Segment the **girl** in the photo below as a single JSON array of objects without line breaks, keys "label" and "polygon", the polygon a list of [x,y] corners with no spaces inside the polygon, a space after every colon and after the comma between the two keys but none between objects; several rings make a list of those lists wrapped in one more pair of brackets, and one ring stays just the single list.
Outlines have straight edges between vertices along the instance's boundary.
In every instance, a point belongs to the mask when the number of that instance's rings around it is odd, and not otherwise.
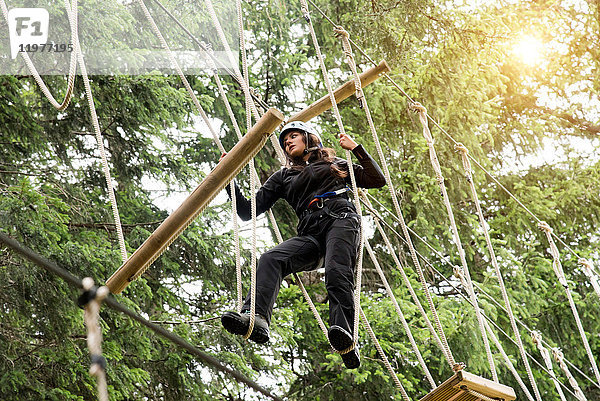
[{"label": "girl", "polygon": [[[359,354],[351,333],[355,316],[353,293],[355,265],[359,241],[360,219],[352,202],[348,199],[347,192],[350,181],[349,167],[346,161],[336,157],[333,149],[323,147],[320,136],[310,125],[302,122],[291,122],[284,127],[280,134],[279,141],[286,154],[287,160],[286,166],[272,175],[256,193],[257,215],[266,211],[280,198],[285,199],[294,209],[299,219],[297,230],[299,235],[279,244],[261,256],[257,266],[255,307],[256,311],[254,327],[249,339],[262,344],[269,340],[269,326],[274,304],[283,278],[292,273],[317,269],[324,262],[326,287],[329,300],[329,340],[334,350],[343,351],[342,358],[347,368],[357,368],[360,364]],[[348,135],[340,134],[339,141],[341,148],[353,151],[360,164],[352,164],[357,186],[364,188],[377,188],[385,185],[385,179],[379,167],[369,154]],[[225,329],[233,334],[245,335],[249,327],[250,294],[248,294],[241,313],[229,311],[222,315],[221,320]],[[238,208],[238,214],[242,220],[249,220],[251,216],[250,201],[243,196],[236,184],[235,192]]]}]

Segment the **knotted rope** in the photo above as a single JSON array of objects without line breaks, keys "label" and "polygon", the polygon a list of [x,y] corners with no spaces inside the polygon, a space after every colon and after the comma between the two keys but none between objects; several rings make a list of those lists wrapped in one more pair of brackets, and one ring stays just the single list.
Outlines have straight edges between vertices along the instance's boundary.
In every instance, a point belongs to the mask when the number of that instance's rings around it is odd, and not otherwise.
[{"label": "knotted rope", "polygon": [[107,297],[110,291],[105,285],[97,289],[94,285],[94,280],[89,277],[85,277],[82,281],[84,292],[79,298],[78,303],[84,307],[84,319],[88,334],[87,339],[87,343],[91,358],[90,373],[92,376],[96,377],[98,397],[99,401],[108,401],[108,394],[106,376],[105,372],[106,366],[106,361],[102,354],[102,332],[98,323],[99,317],[99,312],[102,301]]},{"label": "knotted rope", "polygon": [[458,251],[462,267],[463,273],[466,279],[467,286],[466,288],[471,300],[476,313],[477,320],[482,337],[487,357],[493,380],[498,383],[498,378],[492,353],[486,331],[484,326],[482,314],[477,301],[477,296],[474,290],[464,252],[450,202],[444,182],[444,178],[442,172],[436,153],[434,145],[434,141],[428,126],[427,112],[426,108],[416,101],[410,107],[419,114],[419,118],[423,128],[423,133],[428,145],[431,164],[435,172],[449,219],[454,241]]},{"label": "knotted rope", "polygon": [[505,285],[491,240],[489,233],[489,227],[483,215],[483,214],[473,178],[471,164],[468,155],[468,149],[462,143],[458,143],[454,148],[461,153],[463,167],[465,172],[466,178],[471,190],[471,196],[475,205],[480,224],[484,235],[491,262],[495,270],[504,302],[514,335],[517,342],[522,361],[525,365],[526,371],[536,397],[537,401],[541,401],[542,399],[530,366],[515,319]]},{"label": "knotted rope", "polygon": [[541,221],[538,226],[546,235],[550,248],[550,252],[553,258],[552,266],[558,280],[563,287],[576,322],[577,327],[585,349],[595,375],[597,382],[600,383],[600,374],[586,334],[584,329],[575,303],[568,284],[560,259],[560,254],[556,245],[553,239],[552,233],[553,229],[544,221]]}]

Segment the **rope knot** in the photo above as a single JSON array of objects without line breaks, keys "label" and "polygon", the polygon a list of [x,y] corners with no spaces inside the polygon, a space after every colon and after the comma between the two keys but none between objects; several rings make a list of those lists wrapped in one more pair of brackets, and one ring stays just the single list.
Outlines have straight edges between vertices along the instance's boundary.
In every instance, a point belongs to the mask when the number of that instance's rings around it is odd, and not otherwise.
[{"label": "rope knot", "polygon": [[542,337],[540,332],[538,331],[532,331],[532,339],[535,345],[536,344],[538,346],[542,346]]},{"label": "rope knot", "polygon": [[463,362],[459,362],[461,363],[456,363],[452,366],[452,370],[455,372],[458,372],[466,368],[466,364]]},{"label": "rope knot", "polygon": [[421,103],[417,102],[414,102],[409,105],[409,109],[412,111],[424,114],[426,115],[427,114],[427,110]]},{"label": "rope knot", "polygon": [[561,363],[563,361],[564,357],[564,355],[560,348],[552,348],[552,353],[555,359],[558,363]]},{"label": "rope knot", "polygon": [[554,231],[553,230],[546,221],[540,221],[542,222],[538,223],[538,228],[547,233],[550,234]]},{"label": "rope knot", "polygon": [[467,153],[468,155],[469,151],[464,144],[460,143],[456,143],[454,147],[456,152],[461,152],[466,155]]},{"label": "rope knot", "polygon": [[335,26],[334,29],[333,29],[336,36],[336,37],[340,37],[344,39],[348,39],[349,38],[349,34],[343,27],[338,25],[339,26]]},{"label": "rope knot", "polygon": [[82,286],[84,290],[77,300],[78,306],[82,309],[92,301],[96,301],[101,302],[106,298],[110,291],[105,285],[99,288],[94,285],[94,281],[91,277],[87,277],[82,280]]},{"label": "rope knot", "polygon": [[579,258],[578,261],[578,263],[586,268],[587,271],[592,270],[592,266],[590,262],[587,259],[583,258]]}]

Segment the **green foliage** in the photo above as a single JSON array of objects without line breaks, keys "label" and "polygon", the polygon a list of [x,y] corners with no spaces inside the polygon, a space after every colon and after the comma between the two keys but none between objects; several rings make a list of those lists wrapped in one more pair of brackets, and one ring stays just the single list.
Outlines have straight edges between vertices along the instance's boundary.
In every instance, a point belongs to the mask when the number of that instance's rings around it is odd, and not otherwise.
[{"label": "green foliage", "polygon": [[[472,277],[478,287],[480,306],[502,331],[513,334],[459,155],[454,151],[454,140],[462,142],[481,166],[474,165],[473,177],[515,316],[532,329],[539,330],[550,345],[560,347],[571,362],[589,377],[594,377],[563,288],[556,279],[546,238],[532,214],[554,227],[563,266],[594,355],[600,354],[600,303],[572,250],[598,264],[600,165],[597,157],[598,5],[592,2],[541,2],[472,8],[467,4],[451,3],[343,0],[315,2],[376,61],[384,59],[393,67],[390,75],[411,99],[421,102],[443,130],[429,123]],[[365,329],[360,332],[362,366],[356,371],[344,369],[340,356],[332,353],[297,285],[285,280],[274,311],[271,344],[260,347],[224,332],[216,318],[225,310],[235,308],[236,280],[233,234],[229,231],[230,205],[213,203],[118,300],[152,320],[169,323],[166,327],[233,368],[291,400],[371,400],[402,399]],[[73,102],[64,113],[53,110],[29,76],[1,76],[0,81],[0,230],[79,276],[90,276],[102,284],[121,264],[117,238],[81,79],[77,78]],[[220,156],[178,76],[156,74],[144,76],[93,76],[91,83],[130,255],[169,214],[156,200],[160,195],[148,182],[158,182],[167,195],[194,190]],[[2,399],[93,400],[96,382],[88,373],[89,355],[81,310],[75,304],[77,293],[60,280],[4,248],[0,248],[0,392]],[[418,117],[407,109],[411,100],[382,78],[365,89],[390,174],[417,251],[454,358],[474,373],[491,377],[473,309],[466,302],[453,270],[460,262]],[[209,369],[182,350],[114,311],[102,308],[101,319],[111,400],[235,400],[260,398],[254,392]],[[289,115],[325,94],[323,79],[299,4],[276,0],[243,3],[251,84],[259,98]],[[417,400],[431,389],[372,262],[365,257],[361,304],[382,348],[410,397]],[[452,374],[379,233],[367,217],[369,239],[432,375],[440,383]],[[129,5],[108,1],[101,4],[81,3],[82,28],[122,49],[133,39],[148,49],[159,44],[144,20],[137,20]],[[224,146],[229,149],[237,140],[226,109],[210,76],[188,76],[202,106],[213,119]],[[351,77],[343,53],[330,25],[311,5],[311,16],[334,86]],[[377,159],[377,151],[366,120],[354,97],[339,104],[346,130]],[[208,16],[195,3],[168,0],[164,4],[218,50]],[[547,45],[544,63],[530,67],[511,52],[521,33],[536,33]],[[423,307],[428,305],[404,240],[385,228]],[[324,321],[329,311],[321,273],[302,274],[302,279]],[[148,4],[167,40],[197,46],[153,4]],[[245,133],[243,93],[231,77],[221,76],[238,123]],[[369,191],[381,204],[375,206],[387,223],[401,234],[387,188]],[[289,206],[280,201],[273,209],[284,238],[294,235],[297,218]],[[315,119],[328,146],[337,148],[337,122],[330,111]],[[255,161],[263,181],[280,167],[269,143]],[[558,397],[547,373],[532,362],[535,378],[545,399]],[[527,377],[514,342],[495,330],[521,377]],[[520,400],[525,397],[495,348],[494,355],[502,382],[515,388]],[[598,389],[577,372],[575,377],[589,400],[600,398]],[[44,77],[51,90],[59,99],[66,85],[64,77]],[[520,329],[527,352],[540,359],[527,328]],[[562,150],[552,162],[539,161],[549,143]],[[250,257],[247,235],[242,235],[242,262],[246,268]],[[354,56],[361,70],[371,65],[355,48]],[[226,36],[235,43],[235,24],[225,24]],[[237,177],[242,188],[249,189],[246,169]],[[219,14],[228,15],[229,2],[216,3]],[[244,291],[248,288],[250,269],[243,269]],[[498,177],[496,183],[480,167]],[[274,242],[261,236],[265,247]]]}]

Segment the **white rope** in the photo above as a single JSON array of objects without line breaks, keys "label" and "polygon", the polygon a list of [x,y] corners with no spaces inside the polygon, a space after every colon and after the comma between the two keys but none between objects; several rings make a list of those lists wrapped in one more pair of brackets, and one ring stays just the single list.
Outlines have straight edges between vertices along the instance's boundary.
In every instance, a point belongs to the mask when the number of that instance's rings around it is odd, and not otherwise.
[{"label": "white rope", "polygon": [[[67,90],[65,98],[61,104],[56,101],[39,75],[33,64],[26,53],[21,53],[31,72],[44,94],[50,101],[55,108],[62,110],[68,106],[72,94],[76,65],[72,60],[76,58],[80,66],[82,76],[91,116],[92,123],[96,138],[98,150],[102,160],[103,170],[107,187],[108,196],[110,201],[117,233],[119,245],[123,262],[127,261],[127,252],[113,186],[110,171],[96,112],[88,76],[80,46],[77,30],[77,0],[73,0],[72,5],[66,0],[65,5],[71,28],[71,38],[74,47],[72,52],[71,59]],[[0,0],[0,7],[5,18],[8,22],[8,11],[4,0]]]},{"label": "white rope", "polygon": [[419,118],[423,128],[423,134],[428,144],[430,159],[432,165],[440,188],[449,219],[454,241],[458,251],[463,271],[466,278],[468,293],[474,306],[487,357],[493,380],[498,383],[498,378],[493,357],[485,329],[482,314],[477,301],[477,296],[474,290],[464,252],[447,192],[444,183],[444,179],[436,153],[433,138],[428,127],[427,112],[425,108],[418,103],[414,103],[411,107],[419,113]]},{"label": "white rope", "polygon": [[188,93],[191,97],[194,104],[211,134],[221,153],[225,153],[225,149],[222,144],[208,117],[200,104],[198,99],[185,76],[166,41],[163,36],[146,6],[143,0],[138,0],[138,2],[155,35],[159,40],[163,49],[166,51],[172,65],[176,71]]},{"label": "white rope", "polygon": [[536,401],[541,401],[541,395],[538,388],[531,369],[514,316],[508,295],[492,243],[490,237],[487,223],[483,215],[480,203],[474,182],[471,165],[468,156],[468,150],[464,145],[460,144],[455,147],[461,152],[463,166],[471,191],[471,195],[474,202],[479,220],[485,239],[490,257],[491,262],[495,270],[508,316],[516,339],[523,363],[524,363],[528,377],[536,397]]},{"label": "white rope", "polygon": [[573,389],[577,399],[580,401],[588,401],[575,379],[572,375],[569,369],[564,360],[564,356],[562,352],[559,348],[552,348],[552,354],[555,360],[563,371]]},{"label": "white rope", "polygon": [[[316,35],[310,17],[306,0],[301,0],[301,7],[303,15],[308,25],[312,40],[319,62],[325,85],[327,89],[340,134],[345,136],[345,131],[337,105],[334,94]],[[359,234],[359,249],[357,257],[356,270],[356,286],[354,299],[355,315],[360,308],[360,298],[362,279],[362,268],[364,240],[364,230],[361,223]],[[354,199],[355,206],[360,219],[362,222],[362,214],[357,185],[352,165],[352,161],[350,151],[346,150],[345,152]],[[355,316],[354,321],[353,336],[355,344],[358,340],[358,318]]]},{"label": "white rope", "polygon": [[[240,72],[238,67],[238,63],[233,58],[231,49],[225,35],[211,0],[205,0],[205,4],[210,15],[212,23],[225,50],[230,63],[238,81],[241,85],[245,98],[251,98],[251,94],[250,89],[246,81]],[[272,134],[270,137],[271,142],[282,165],[285,163],[285,155],[281,147],[277,138]],[[259,118],[258,111],[253,101],[251,100],[250,105],[253,115],[257,121]]]},{"label": "white rope", "polygon": [[397,376],[381,346],[375,335],[373,330],[370,325],[361,307],[359,305],[360,316],[366,329],[374,344],[381,358],[389,372],[396,386],[400,391],[403,399],[406,401],[411,401],[406,391]]},{"label": "white rope", "polygon": [[[71,30],[71,43],[74,47],[71,52],[66,92],[62,102],[58,103],[43,80],[32,61],[27,52],[19,52],[24,60],[27,67],[45,96],[56,109],[61,111],[67,108],[72,97],[76,73],[77,59],[78,48],[75,48],[75,44],[78,33],[77,21],[78,17],[77,8],[77,0],[73,0],[72,3],[68,0],[64,0],[65,8],[72,12],[67,12],[69,22]],[[8,24],[8,10],[4,0],[0,0],[0,6],[4,17]]]},{"label": "white rope", "polygon": [[404,220],[389,172],[386,159],[383,153],[377,132],[362,88],[360,79],[354,59],[351,46],[348,32],[340,26],[336,26],[334,30],[340,37],[342,41],[342,45],[349,65],[353,73],[357,99],[360,105],[364,110],[383,170],[386,181],[397,215],[401,217],[401,225],[404,233],[409,243],[409,248],[413,262],[417,270],[420,282],[425,293],[440,337],[442,342],[442,349],[447,360],[450,365],[454,369],[458,366],[454,360],[436,310],[430,295],[428,286],[421,268],[413,245]]},{"label": "white rope", "polygon": [[522,390],[526,395],[529,401],[535,401],[534,398],[516,370],[512,362],[506,353],[502,345],[492,330],[487,320],[484,320],[485,327],[489,336],[490,337],[503,358],[507,366],[513,375],[513,376],[518,383]]},{"label": "white rope", "polygon": [[425,374],[432,388],[436,388],[437,386],[425,362],[413,336],[410,328],[391,288],[379,263],[368,241],[365,241],[365,246],[370,257],[383,283],[389,298],[392,302],[401,321],[403,327],[409,339],[412,348],[417,358],[419,363]]},{"label": "white rope", "polygon": [[534,343],[538,348],[543,359],[547,369],[551,374],[551,376],[561,400],[566,401],[566,399],[559,382],[555,377],[552,363],[549,352],[544,346],[542,342],[542,337],[540,331],[532,331],[532,338]]},{"label": "white rope", "polygon": [[591,263],[587,259],[581,258],[578,261],[583,267],[584,274],[587,276],[599,298],[600,296],[600,285],[598,281],[598,278],[594,272],[594,270]]},{"label": "white rope", "polygon": [[[387,247],[388,251],[394,260],[396,266],[402,277],[404,283],[412,297],[413,301],[419,310],[431,334],[441,350],[442,350],[448,360],[448,356],[446,353],[450,349],[445,347],[433,326],[428,316],[416,294],[404,269],[387,235],[383,229],[380,222],[381,218],[378,214],[372,207],[368,199],[362,197],[365,204],[374,217],[374,221],[377,229],[380,233]],[[453,363],[452,368],[457,368],[460,364]]]},{"label": "white rope", "polygon": [[[423,238],[418,235],[415,231],[409,228],[411,234],[413,235],[421,241],[435,254],[436,254],[443,263],[449,264],[443,255],[438,251]],[[600,388],[600,385],[588,376],[574,364],[565,358],[566,363],[572,368],[574,369],[591,383],[595,387]],[[401,240],[406,244],[406,239],[400,234],[388,223],[380,217],[379,218],[387,227],[390,230]],[[422,254],[418,253],[418,256],[422,258],[429,267],[441,277],[448,281],[436,268],[433,264],[426,259]],[[488,294],[482,289],[478,287],[478,289],[488,297],[497,307],[506,312],[506,310],[504,306],[495,300],[495,298]],[[376,201],[380,207],[388,213],[395,219],[398,220],[398,217],[394,215],[395,214],[384,206],[369,193],[369,197]],[[514,319],[533,336],[534,331],[530,328],[522,321],[516,318]],[[543,345],[549,347],[553,347],[542,339],[541,340]],[[372,209],[369,209],[372,214],[377,215],[377,212]],[[459,277],[463,278],[459,271]],[[515,341],[511,339],[516,344]]]},{"label": "white rope", "polygon": [[579,333],[596,378],[597,382],[600,382],[600,374],[593,354],[588,341],[585,331],[581,322],[577,308],[572,296],[569,286],[560,261],[560,255],[552,236],[552,228],[547,223],[542,221],[539,225],[539,227],[546,235],[550,248],[550,252],[553,258],[553,269],[560,283],[563,287],[567,296]]},{"label": "white rope", "polygon": [[[256,270],[257,266],[256,249],[257,246],[256,223],[256,196],[251,196],[251,209],[252,227],[251,250],[251,294],[250,317],[249,327],[244,339],[249,338],[253,330],[255,321],[256,301]],[[239,35],[240,39],[240,50],[242,54],[243,66],[243,87],[249,88],[247,65],[245,50],[245,42],[241,2],[240,0],[236,0],[236,5]],[[251,115],[253,107],[258,122],[259,117],[249,91],[244,91],[246,118],[246,132],[249,132],[252,126]],[[256,175],[250,173],[250,194],[256,194],[258,181]],[[250,159],[249,166],[250,171],[255,171],[254,159]]]},{"label": "white rope", "polygon": [[[101,401],[109,401],[107,383],[104,365],[106,361],[102,355],[102,331],[99,325],[99,312],[101,303],[111,291],[105,285],[96,290],[93,299],[86,303],[84,307],[84,321],[87,328],[87,344],[92,359],[92,363],[90,367],[90,375],[96,377],[98,398]],[[85,291],[92,291],[94,288],[94,281],[89,277],[82,279],[82,286]]]}]

